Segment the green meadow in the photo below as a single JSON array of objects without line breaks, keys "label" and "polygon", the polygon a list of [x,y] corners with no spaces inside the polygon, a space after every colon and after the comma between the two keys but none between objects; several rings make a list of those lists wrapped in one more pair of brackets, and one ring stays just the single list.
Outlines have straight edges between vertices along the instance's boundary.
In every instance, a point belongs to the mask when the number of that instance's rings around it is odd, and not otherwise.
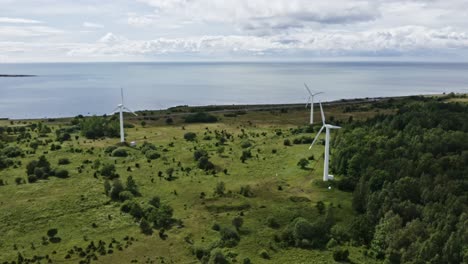
[{"label": "green meadow", "polygon": [[[307,126],[309,112],[303,105],[265,110],[245,110],[210,113],[217,118],[217,122],[185,123],[185,118],[198,109],[187,107],[175,108],[160,112],[156,111],[139,112],[139,117],[125,116],[127,142],[136,141],[136,146],[119,146],[126,154],[118,158],[107,148],[119,145],[118,137],[87,139],[80,129],[70,130],[70,140],[59,140],[57,131],[73,127],[91,117],[61,119],[0,121],[2,148],[16,146],[22,153],[9,159],[13,163],[0,170],[0,263],[243,263],[335,263],[334,256],[337,250],[348,249],[350,263],[380,263],[380,260],[367,256],[365,248],[346,239],[342,242],[334,238],[347,229],[356,212],[352,209],[352,192],[339,191],[334,182],[322,183],[323,157],[324,145],[320,142],[309,151],[310,141],[321,126],[320,114],[317,106],[314,127]],[[373,101],[323,105],[328,122],[346,127],[349,123],[369,118],[379,114],[392,114],[395,110],[375,107]],[[121,210],[122,205],[130,200],[146,209],[149,200],[155,196],[159,197],[162,204],[170,206],[173,210],[171,221],[163,227],[150,224],[151,234],[143,234],[141,226],[142,218]],[[328,240],[316,245],[304,238],[298,246],[285,243],[282,234],[298,216],[312,223],[318,220],[330,221],[330,229],[324,236]],[[28,178],[27,165],[38,158],[43,155],[54,170],[62,169],[69,172],[65,177],[50,176],[36,179],[32,184]],[[106,192],[105,181],[112,185],[116,176],[125,185],[130,175],[136,184],[138,194],[126,198],[112,199]],[[214,168],[202,169],[194,157],[196,150],[203,150]],[[151,159],[142,151],[142,146],[152,143],[159,157]],[[115,165],[115,175],[109,178],[101,173],[104,165]],[[333,160],[334,143],[340,131],[332,131],[331,151]],[[225,229],[235,233],[232,241],[222,235]],[[189,141],[185,137],[190,131],[197,136]],[[298,163],[302,159],[309,161],[302,169]],[[70,163],[59,165],[59,160],[65,159]],[[241,223],[235,226],[232,219],[239,219]],[[242,160],[243,152],[251,153]]]}]

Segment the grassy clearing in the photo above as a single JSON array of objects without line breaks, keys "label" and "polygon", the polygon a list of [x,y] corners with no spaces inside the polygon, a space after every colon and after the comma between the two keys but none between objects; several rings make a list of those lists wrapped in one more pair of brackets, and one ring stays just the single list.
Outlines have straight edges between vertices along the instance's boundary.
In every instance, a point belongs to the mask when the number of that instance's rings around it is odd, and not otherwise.
[{"label": "grassy clearing", "polygon": [[[195,247],[206,247],[219,240],[219,232],[212,230],[213,223],[229,227],[234,216],[243,215],[244,223],[239,231],[241,238],[237,247],[223,249],[225,254],[231,254],[240,264],[245,257],[256,263],[333,263],[332,251],[280,247],[274,243],[273,236],[278,233],[294,218],[300,216],[313,220],[319,216],[315,204],[319,201],[324,201],[327,207],[334,205],[338,224],[346,224],[353,214],[351,207],[351,195],[321,184],[323,160],[323,146],[319,145],[310,151],[307,144],[285,146],[282,141],[302,136],[312,136],[316,133],[291,135],[291,129],[307,124],[309,110],[299,108],[284,110],[255,111],[231,117],[218,113],[219,122],[207,124],[183,124],[181,116],[173,116],[174,124],[167,125],[164,118],[147,120],[144,128],[138,119],[129,119],[136,127],[126,129],[128,141],[136,140],[140,146],[145,141],[155,144],[162,157],[156,160],[148,161],[138,149],[127,148],[130,155],[123,158],[111,157],[103,151],[106,147],[117,143],[118,139],[89,140],[78,134],[72,134],[72,140],[64,142],[60,150],[50,151],[50,145],[39,146],[34,154],[27,154],[20,159],[21,166],[0,170],[0,178],[8,184],[0,188],[0,261],[16,261],[19,251],[24,257],[47,256],[55,263],[77,263],[81,258],[76,254],[70,254],[70,258],[66,258],[70,249],[78,247],[84,248],[92,241],[96,243],[101,240],[108,244],[114,239],[118,241],[114,245],[122,244],[122,252],[114,247],[113,252],[97,256],[96,263],[129,263],[136,260],[140,263],[144,262],[199,263],[191,251]],[[142,195],[135,200],[145,204],[155,194],[174,208],[174,217],[183,221],[184,228],[174,227],[167,231],[168,239],[162,240],[156,231],[149,237],[141,233],[137,223],[131,216],[120,211],[120,203],[110,201],[104,192],[104,179],[95,173],[96,169],[92,168],[94,160],[115,165],[118,173],[123,182],[130,174],[135,180]],[[65,180],[53,177],[31,184],[15,184],[16,177],[26,179],[26,164],[44,154],[53,167],[60,167],[68,170],[71,176]],[[379,113],[391,113],[392,109],[372,109],[371,103],[363,103],[345,111],[346,105],[325,108],[327,118],[346,125],[348,118],[363,119]],[[211,161],[219,168],[214,175],[197,168],[193,155],[195,148],[208,151]],[[68,126],[69,119],[60,119],[52,122],[42,121],[52,128],[52,132],[39,139],[43,141],[48,139],[55,140],[55,128]],[[61,242],[42,245],[43,238],[50,228],[57,228]],[[350,259],[357,263],[372,263],[361,253],[362,249],[350,247]],[[233,139],[217,146],[214,130],[220,131],[224,130],[233,135]],[[243,163],[240,159],[243,141],[249,141],[252,157]],[[225,182],[226,196],[214,196],[214,188],[218,182]],[[312,156],[316,157],[305,170],[297,166],[298,160]],[[0,126],[23,126],[35,121],[13,122],[2,120]],[[269,228],[265,220],[269,217],[274,217],[281,226],[277,229]],[[245,197],[239,194],[241,187],[250,185],[253,197]],[[165,177],[169,168],[174,168],[174,180],[170,181],[158,176],[160,170]],[[197,133],[197,140],[192,143],[183,139],[186,132]],[[57,165],[60,158],[68,158],[72,163],[65,165]],[[266,250],[271,257],[267,260],[258,255],[261,250]],[[27,144],[9,143],[20,146],[24,151],[33,151]],[[320,121],[319,114],[316,110],[315,120]],[[315,132],[320,128],[319,124],[314,127]],[[38,133],[32,132],[33,139]],[[71,149],[81,149],[78,153]],[[238,137],[248,135],[243,139]]]}]

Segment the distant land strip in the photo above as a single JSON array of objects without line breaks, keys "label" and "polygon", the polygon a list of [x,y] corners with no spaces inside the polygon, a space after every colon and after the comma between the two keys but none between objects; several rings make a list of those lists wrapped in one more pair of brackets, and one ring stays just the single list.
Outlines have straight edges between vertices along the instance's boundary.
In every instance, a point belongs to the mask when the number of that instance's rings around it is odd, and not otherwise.
[{"label": "distant land strip", "polygon": [[17,74],[13,75],[9,74],[0,74],[0,77],[36,77],[36,75],[27,75]]}]

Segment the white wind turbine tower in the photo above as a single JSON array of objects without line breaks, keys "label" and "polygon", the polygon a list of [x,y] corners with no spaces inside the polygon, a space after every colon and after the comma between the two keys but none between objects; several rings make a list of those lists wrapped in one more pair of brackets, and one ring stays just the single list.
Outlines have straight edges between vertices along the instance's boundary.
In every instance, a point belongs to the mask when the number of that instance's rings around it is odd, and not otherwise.
[{"label": "white wind turbine tower", "polygon": [[325,120],[325,116],[323,110],[321,102],[320,101],[320,106],[321,114],[323,125],[315,137],[312,143],[309,148],[310,150],[314,144],[317,140],[324,128],[326,129],[325,148],[324,166],[323,173],[323,181],[328,181],[329,179],[333,179],[333,175],[329,175],[328,173],[329,169],[329,158],[330,138],[330,129],[340,129],[341,127],[328,124],[326,124]]},{"label": "white wind turbine tower", "polygon": [[[118,105],[111,114],[112,115],[119,111],[120,117],[120,142],[125,142],[124,125],[123,116],[123,112],[129,112],[136,116],[138,115],[124,105],[123,93],[123,89],[121,87],[121,104]],[[125,110],[127,111],[124,111]]]},{"label": "white wind turbine tower", "polygon": [[314,96],[315,96],[319,94],[324,93],[322,92],[312,93],[310,89],[309,88],[305,82],[304,85],[307,90],[309,94],[309,96],[305,106],[307,109],[307,107],[310,102],[311,107],[310,120],[310,124],[313,124],[313,120],[314,104]]}]

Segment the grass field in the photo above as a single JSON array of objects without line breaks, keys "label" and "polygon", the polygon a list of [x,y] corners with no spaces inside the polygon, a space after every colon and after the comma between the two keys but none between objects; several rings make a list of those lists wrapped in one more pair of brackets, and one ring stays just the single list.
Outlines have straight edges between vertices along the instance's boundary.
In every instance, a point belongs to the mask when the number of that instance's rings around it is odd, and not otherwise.
[{"label": "grass field", "polygon": [[[112,157],[104,152],[105,148],[118,143],[118,139],[89,140],[77,133],[72,135],[72,141],[64,141],[60,150],[50,151],[50,144],[41,145],[34,152],[26,142],[8,144],[20,146],[27,154],[15,160],[22,161],[20,166],[0,170],[0,178],[7,184],[0,187],[0,262],[17,261],[19,252],[25,258],[49,256],[38,263],[77,263],[83,260],[78,253],[92,242],[97,245],[101,241],[107,245],[105,255],[99,254],[91,263],[200,263],[193,253],[193,248],[208,247],[219,239],[219,232],[212,229],[213,224],[231,226],[231,219],[241,214],[245,224],[239,229],[240,241],[236,247],[221,249],[232,262],[242,263],[246,257],[253,263],[334,263],[332,251],[278,246],[273,239],[291,220],[299,216],[312,220],[320,216],[315,204],[319,201],[334,207],[337,225],[346,225],[353,215],[351,204],[352,195],[322,184],[323,144],[308,150],[308,144],[284,145],[284,140],[306,136],[313,137],[315,133],[292,134],[293,130],[308,123],[308,111],[302,107],[285,110],[251,111],[232,117],[219,113],[214,114],[221,120],[208,124],[184,124],[182,116],[173,116],[174,124],[166,125],[164,117],[147,119],[144,127],[140,124],[143,117],[127,119],[136,127],[126,129],[127,141],[137,141],[137,148],[128,147],[129,157]],[[122,203],[111,201],[104,191],[104,178],[95,172],[94,160],[114,164],[123,182],[131,175],[135,180],[142,195],[134,198],[143,204],[156,195],[174,209],[174,218],[182,221],[183,225],[166,230],[167,239],[159,238],[157,229],[151,236],[142,234],[137,221],[119,209]],[[367,118],[379,113],[391,113],[392,109],[373,108],[373,103],[360,103],[349,109],[347,104],[325,107],[327,118],[345,127],[351,116],[355,120]],[[34,183],[16,184],[15,179],[19,177],[27,181],[26,164],[44,154],[52,166],[69,170],[70,177],[63,179],[54,177]],[[38,140],[55,140],[54,130],[69,126],[69,119],[52,120],[0,121],[0,126],[24,126],[34,122],[42,122],[53,129]],[[217,167],[216,173],[208,173],[198,168],[193,156],[195,148],[207,150],[211,160]],[[162,155],[159,159],[148,161],[138,147],[145,141],[155,144]],[[361,248],[346,245],[350,250],[350,260],[355,263],[373,263],[373,259],[365,257]],[[59,243],[43,243],[48,229],[57,228]],[[214,132],[224,130],[234,136],[220,147]],[[243,149],[240,144],[249,140],[252,157],[243,163],[240,159]],[[219,182],[225,182],[226,194],[222,196],[214,195],[214,189]],[[316,157],[304,170],[297,165],[300,158]],[[250,185],[253,197],[246,197],[238,193],[241,187]],[[276,229],[268,227],[266,220],[269,216],[275,218],[281,226]],[[173,181],[157,176],[160,170],[164,176],[169,168],[174,168]],[[183,135],[189,131],[197,134],[197,141],[186,141]],[[314,132],[321,128],[319,113],[316,108]],[[57,165],[60,158],[68,158],[72,163],[65,165]],[[261,250],[268,251],[269,260],[260,255]],[[33,138],[40,136],[32,131]]]}]

